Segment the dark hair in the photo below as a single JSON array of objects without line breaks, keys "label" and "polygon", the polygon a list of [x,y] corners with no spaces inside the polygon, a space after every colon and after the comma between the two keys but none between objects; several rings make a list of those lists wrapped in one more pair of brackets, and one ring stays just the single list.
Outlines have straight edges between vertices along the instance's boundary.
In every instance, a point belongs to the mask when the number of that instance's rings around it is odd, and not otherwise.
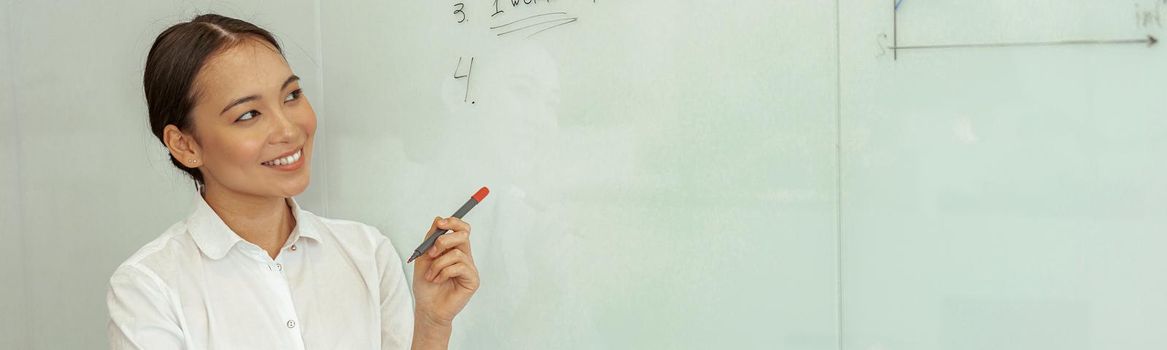
[{"label": "dark hair", "polygon": [[[143,80],[151,130],[158,139],[164,143],[163,131],[166,126],[173,124],[181,130],[193,133],[193,125],[190,113],[194,106],[196,92],[193,86],[197,75],[209,57],[221,51],[241,43],[246,39],[256,39],[271,45],[282,55],[282,50],[271,33],[246,21],[214,14],[206,14],[195,17],[191,21],[173,25],[161,33],[153,43],[146,60]],[[170,160],[176,167],[185,172],[194,180],[197,190],[202,191],[205,184],[201,170],[186,167],[170,154]]]}]

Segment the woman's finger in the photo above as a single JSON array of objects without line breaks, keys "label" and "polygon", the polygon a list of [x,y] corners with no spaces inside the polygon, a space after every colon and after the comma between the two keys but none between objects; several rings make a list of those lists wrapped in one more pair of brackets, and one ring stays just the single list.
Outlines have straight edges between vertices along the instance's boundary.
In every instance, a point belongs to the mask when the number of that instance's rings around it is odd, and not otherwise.
[{"label": "woman's finger", "polygon": [[462,262],[470,263],[468,256],[460,250],[454,249],[436,258],[430,265],[425,275],[425,279],[431,281],[436,277],[441,270],[449,266]]},{"label": "woman's finger", "polygon": [[453,217],[450,217],[442,219],[436,221],[435,224],[438,229],[444,229],[452,231],[462,231],[471,232],[471,226],[467,223],[459,218]]},{"label": "woman's finger", "polygon": [[443,268],[437,275],[433,283],[443,283],[451,279],[455,279],[459,281],[462,286],[471,290],[476,290],[478,286],[478,277],[477,272],[473,267],[473,265],[462,262]]},{"label": "woman's finger", "polygon": [[456,231],[438,237],[431,249],[427,252],[431,257],[435,257],[448,250],[457,248],[468,254],[470,253],[470,249],[469,232],[463,231]]},{"label": "woman's finger", "polygon": [[434,218],[430,228],[426,231],[423,237],[423,238],[427,238],[432,234],[441,229],[438,228],[439,224],[439,222],[443,219],[439,216]]}]

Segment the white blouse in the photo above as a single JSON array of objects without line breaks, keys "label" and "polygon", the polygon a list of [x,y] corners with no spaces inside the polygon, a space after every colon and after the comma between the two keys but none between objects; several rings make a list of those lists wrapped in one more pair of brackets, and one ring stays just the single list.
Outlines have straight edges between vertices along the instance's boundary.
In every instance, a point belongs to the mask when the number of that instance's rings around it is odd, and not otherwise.
[{"label": "white blouse", "polygon": [[413,303],[401,260],[390,241],[375,228],[361,223],[323,218],[301,209],[293,199],[287,200],[296,219],[296,226],[275,260],[265,250],[242,239],[230,229],[199,195],[195,209],[187,219],[175,224],[159,237],[143,247],[117,268],[110,280],[107,302],[110,315],[108,333],[112,349],[406,349],[411,346],[413,327]]}]

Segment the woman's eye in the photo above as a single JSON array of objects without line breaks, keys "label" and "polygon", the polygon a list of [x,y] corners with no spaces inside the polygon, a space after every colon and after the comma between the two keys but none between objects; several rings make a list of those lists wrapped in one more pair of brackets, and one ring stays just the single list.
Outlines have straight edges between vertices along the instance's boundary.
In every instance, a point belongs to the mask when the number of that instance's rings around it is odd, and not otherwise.
[{"label": "woman's eye", "polygon": [[296,89],[290,93],[286,96],[284,102],[290,102],[299,99],[302,94],[302,90],[300,89]]},{"label": "woman's eye", "polygon": [[245,121],[249,120],[259,115],[259,112],[255,110],[251,110],[243,114],[236,119],[236,122]]}]

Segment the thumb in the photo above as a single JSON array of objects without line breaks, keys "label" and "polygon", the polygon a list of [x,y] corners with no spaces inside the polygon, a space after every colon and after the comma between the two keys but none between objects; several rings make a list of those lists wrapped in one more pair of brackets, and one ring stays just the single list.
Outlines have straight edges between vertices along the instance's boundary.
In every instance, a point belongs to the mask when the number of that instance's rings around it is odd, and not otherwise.
[{"label": "thumb", "polygon": [[[433,233],[438,230],[439,230],[437,226],[442,217],[439,216],[435,216],[428,231],[423,235],[423,239],[427,238]],[[424,253],[426,252],[421,252]]]},{"label": "thumb", "polygon": [[[417,257],[414,261],[415,273],[419,271],[425,271],[429,266],[432,262],[432,258],[429,256],[428,251],[420,251],[421,255]],[[437,225],[441,218],[440,216],[434,218],[433,222],[431,223],[431,227],[427,230],[423,236],[423,241],[436,231],[438,230]]]}]

